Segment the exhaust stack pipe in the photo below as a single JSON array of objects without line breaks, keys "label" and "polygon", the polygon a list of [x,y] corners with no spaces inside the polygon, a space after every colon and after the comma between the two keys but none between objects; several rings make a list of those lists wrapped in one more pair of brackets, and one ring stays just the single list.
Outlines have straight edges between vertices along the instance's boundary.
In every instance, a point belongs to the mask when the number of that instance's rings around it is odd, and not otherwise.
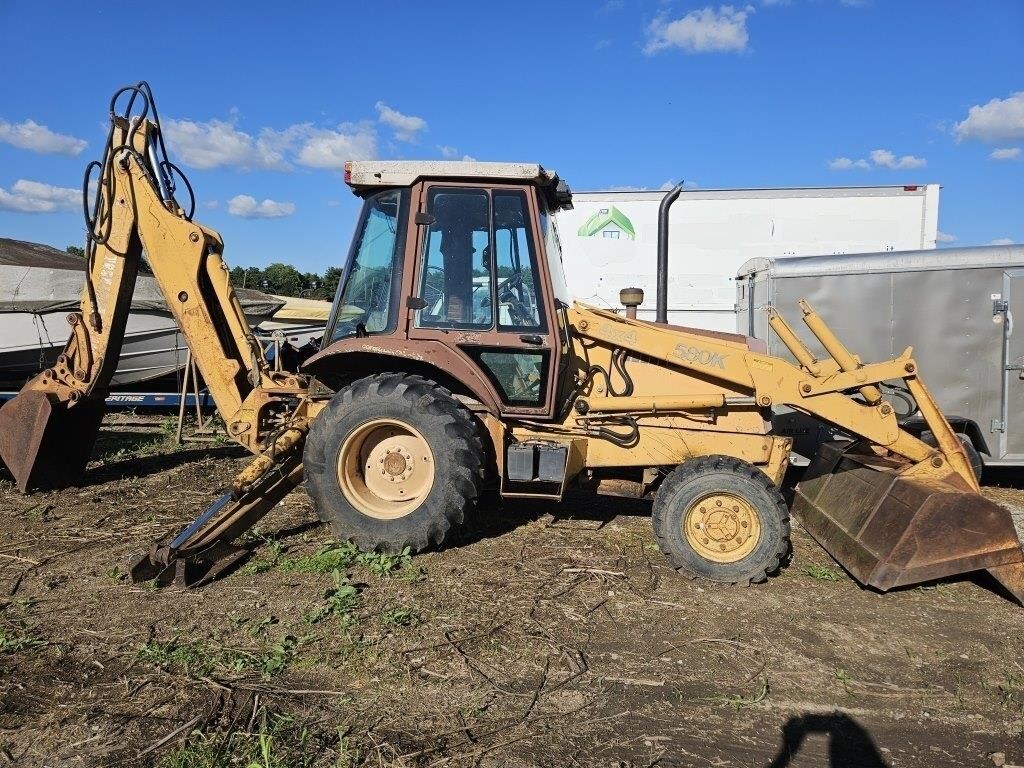
[{"label": "exhaust stack pipe", "polygon": [[668,252],[668,243],[669,225],[668,214],[671,206],[683,191],[683,183],[681,182],[665,194],[659,208],[658,223],[656,292],[656,323],[667,323]]}]

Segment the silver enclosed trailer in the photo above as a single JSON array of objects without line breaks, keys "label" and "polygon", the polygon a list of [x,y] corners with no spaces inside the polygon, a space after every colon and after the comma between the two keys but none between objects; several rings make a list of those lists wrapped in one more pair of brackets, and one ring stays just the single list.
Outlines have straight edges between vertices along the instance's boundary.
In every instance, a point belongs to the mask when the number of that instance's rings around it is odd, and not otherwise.
[{"label": "silver enclosed trailer", "polygon": [[[1024,245],[787,258],[755,258],[742,265],[736,277],[737,331],[767,341],[769,354],[793,358],[768,325],[766,307],[774,307],[795,329],[804,329],[796,302],[805,297],[851,349],[856,349],[865,362],[892,358],[911,345],[925,379],[956,430],[967,436],[988,464],[1024,465]],[[798,413],[777,413],[774,420],[777,431],[794,436],[796,451],[805,458],[815,454],[819,442],[840,437],[830,428]],[[899,391],[888,393],[898,412],[912,428],[916,423],[913,403]],[[811,334],[804,332],[803,337],[817,357],[828,358]],[[1022,326],[1014,329],[1015,312]]]}]

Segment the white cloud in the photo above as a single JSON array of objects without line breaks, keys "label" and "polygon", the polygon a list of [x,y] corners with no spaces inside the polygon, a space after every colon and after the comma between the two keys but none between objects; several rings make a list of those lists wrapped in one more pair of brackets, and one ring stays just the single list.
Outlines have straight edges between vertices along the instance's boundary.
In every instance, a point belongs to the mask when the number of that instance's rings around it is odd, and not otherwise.
[{"label": "white cloud", "polygon": [[199,169],[230,167],[246,170],[291,170],[294,164],[317,168],[342,169],[345,159],[367,159],[376,155],[376,132],[370,123],[343,124],[334,129],[318,128],[309,123],[292,125],[280,131],[265,127],[255,137],[238,129],[233,123],[214,119],[206,122],[186,120],[166,120],[164,124],[172,150],[189,166]]},{"label": "white cloud", "polygon": [[836,158],[828,162],[828,167],[832,170],[836,170],[841,171],[855,169],[870,169],[870,164],[864,159],[853,160],[845,156]]},{"label": "white cloud", "polygon": [[998,148],[992,151],[989,157],[995,160],[1013,160],[1019,158],[1021,155],[1022,151],[1020,147],[1012,147],[1008,148]]},{"label": "white cloud", "polygon": [[925,159],[916,157],[911,155],[905,155],[898,158],[891,152],[885,149],[875,149],[870,154],[870,159],[876,166],[883,167],[894,170],[897,169],[912,169],[924,167],[927,164]]},{"label": "white cloud", "polygon": [[19,179],[11,187],[10,192],[0,187],[0,209],[26,213],[51,213],[61,211],[80,210],[82,205],[81,190],[59,187],[39,182]]},{"label": "white cloud", "polygon": [[1016,242],[1010,238],[1004,238],[995,239],[989,242],[989,245],[1000,246],[1008,245],[1012,245]]},{"label": "white cloud", "polygon": [[415,142],[419,133],[427,129],[427,122],[421,117],[404,114],[386,105],[382,101],[378,101],[375,106],[378,113],[378,118],[380,122],[391,127],[394,131],[394,135],[397,140],[404,142]]},{"label": "white cloud", "polygon": [[957,241],[957,237],[954,235],[940,231],[938,231],[937,234],[937,238],[936,238],[939,243],[952,243]]},{"label": "white cloud", "polygon": [[228,201],[228,210],[230,214],[245,218],[277,218],[289,216],[295,212],[295,205],[290,202],[279,202],[268,199],[258,202],[250,195],[238,195]]},{"label": "white cloud", "polygon": [[87,141],[70,136],[56,133],[45,126],[38,124],[31,120],[26,120],[21,123],[13,124],[0,119],[0,142],[7,143],[19,148],[42,154],[59,154],[77,156],[87,147]]},{"label": "white cloud", "polygon": [[751,10],[750,5],[741,11],[730,5],[721,5],[717,11],[711,7],[695,10],[675,20],[670,20],[664,15],[655,18],[648,27],[648,39],[642,51],[647,55],[652,55],[666,49],[676,47],[687,53],[728,52],[738,52],[746,49],[749,38],[745,22]]},{"label": "white cloud", "polygon": [[373,158],[377,152],[377,142],[376,133],[371,125],[365,122],[357,124],[342,124],[337,130],[317,129],[309,125],[293,127],[300,138],[297,148],[296,163],[309,167],[342,170],[346,160],[363,160]]},{"label": "white cloud", "polygon": [[468,154],[464,154],[462,158],[461,158],[463,162],[476,162],[477,160],[478,159]]},{"label": "white cloud", "polygon": [[239,130],[231,123],[215,119],[206,122],[170,119],[163,121],[163,127],[172,150],[185,164],[198,169],[210,169],[220,167],[233,167],[245,170],[267,169],[274,170],[287,170],[289,165],[284,158],[280,139],[282,135],[265,128],[258,139]]},{"label": "white cloud", "polygon": [[898,157],[890,151],[885,149],[876,149],[869,154],[870,162],[862,158],[858,159],[852,159],[845,156],[837,157],[827,163],[830,170],[842,171],[856,169],[865,170],[870,169],[872,165],[892,170],[900,170],[921,168],[926,166],[926,160],[912,155],[905,155]]},{"label": "white cloud", "polygon": [[448,145],[438,145],[437,148],[443,158],[450,159],[455,157],[458,155],[458,151],[456,147]]},{"label": "white cloud", "polygon": [[972,140],[993,143],[1024,139],[1024,91],[1019,91],[1004,99],[993,99],[983,105],[975,105],[969,109],[967,118],[955,125],[953,130],[957,141]]}]

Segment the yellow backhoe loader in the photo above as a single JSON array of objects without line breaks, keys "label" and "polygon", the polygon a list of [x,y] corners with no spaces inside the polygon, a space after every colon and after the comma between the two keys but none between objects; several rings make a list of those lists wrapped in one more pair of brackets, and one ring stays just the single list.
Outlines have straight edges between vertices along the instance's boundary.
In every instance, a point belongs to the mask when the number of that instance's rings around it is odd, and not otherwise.
[{"label": "yellow backhoe loader", "polygon": [[[321,351],[297,374],[271,371],[249,329],[229,283],[220,235],[195,222],[174,197],[181,174],[167,158],[152,92],[142,83],[119,90],[112,100],[110,138],[98,171],[98,193],[87,213],[88,265],[81,313],[69,317],[73,332],[57,364],[34,379],[0,411],[0,454],[21,488],[73,483],[85,468],[102,416],[104,392],[117,359],[136,272],[143,249],[232,437],[256,456],[226,494],[183,531],[158,542],[132,569],[133,578],[194,584],[213,577],[244,551],[231,543],[303,479],[317,512],[338,537],[378,551],[436,547],[472,511],[483,486],[491,483],[503,496],[560,500],[570,487],[601,487],[602,480],[629,481],[637,494],[652,494],[655,537],[674,568],[686,575],[731,583],[761,582],[784,565],[790,550],[789,509],[778,489],[789,462],[791,440],[771,433],[771,408],[787,406],[837,426],[857,440],[826,446],[796,488],[794,510],[810,533],[860,582],[882,590],[986,568],[1020,601],[1024,599],[1024,553],[1008,511],[982,497],[965,452],[922,381],[910,348],[893,360],[865,364],[847,350],[809,305],[802,303],[804,321],[830,357],[816,360],[779,314],[769,320],[799,364],[766,355],[760,342],[743,336],[684,328],[639,319],[571,302],[563,276],[555,213],[571,206],[571,192],[558,175],[536,164],[457,162],[351,162],[344,180],[364,202]],[[903,429],[879,384],[898,384],[914,399],[938,446],[932,447]],[[664,308],[667,266],[660,261],[658,307]],[[640,296],[627,290],[623,299],[635,308]]]}]

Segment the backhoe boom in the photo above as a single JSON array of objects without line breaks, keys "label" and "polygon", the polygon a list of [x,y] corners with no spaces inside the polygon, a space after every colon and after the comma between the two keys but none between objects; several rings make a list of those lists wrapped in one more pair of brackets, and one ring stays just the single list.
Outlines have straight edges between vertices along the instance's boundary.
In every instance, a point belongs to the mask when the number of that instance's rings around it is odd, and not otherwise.
[{"label": "backhoe boom", "polygon": [[[249,524],[301,481],[301,461],[287,461],[289,451],[298,455],[307,426],[306,377],[272,370],[253,334],[230,282],[219,234],[193,221],[174,198],[173,167],[164,154],[158,115],[149,85],[141,83],[118,90],[111,102],[111,125],[103,160],[89,165],[100,170],[95,200],[87,209],[86,280],[80,312],[68,316],[73,331],[55,366],[32,378],[15,398],[0,409],[0,455],[22,491],[39,486],[64,486],[78,482],[89,458],[102,418],[107,387],[117,366],[136,279],[143,253],[226,425],[228,435],[258,457],[232,490],[231,499],[186,538],[176,537],[172,551],[208,545],[204,532],[226,517]],[[123,114],[116,114],[118,99],[128,95]],[[275,490],[267,494],[267,478],[271,476]],[[245,494],[259,486],[260,494]]]}]

